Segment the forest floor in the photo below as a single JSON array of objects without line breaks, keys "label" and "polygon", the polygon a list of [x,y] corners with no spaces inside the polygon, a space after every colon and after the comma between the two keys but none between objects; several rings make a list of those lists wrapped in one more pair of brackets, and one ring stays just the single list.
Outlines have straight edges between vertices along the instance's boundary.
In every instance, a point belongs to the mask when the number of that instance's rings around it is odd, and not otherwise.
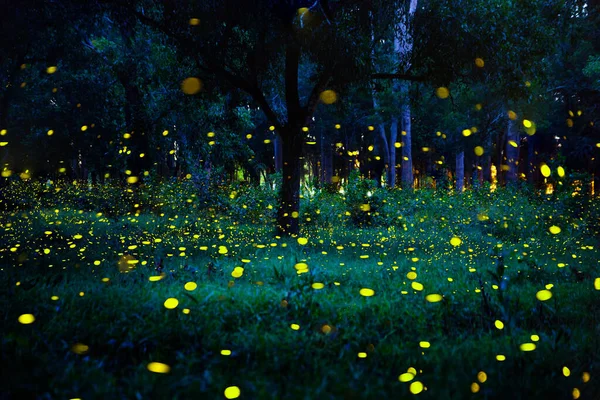
[{"label": "forest floor", "polygon": [[[454,399],[471,398],[494,399],[600,399],[600,251],[596,234],[599,223],[598,200],[571,204],[564,198],[535,198],[500,192],[490,195],[405,194],[400,223],[383,226],[307,222],[298,238],[274,238],[271,219],[239,219],[207,209],[185,208],[106,216],[106,209],[84,206],[57,196],[33,205],[15,203],[0,213],[0,307],[2,315],[2,358],[0,398],[83,399],[155,398],[328,399]],[[325,210],[329,202],[312,198],[309,205]]]}]

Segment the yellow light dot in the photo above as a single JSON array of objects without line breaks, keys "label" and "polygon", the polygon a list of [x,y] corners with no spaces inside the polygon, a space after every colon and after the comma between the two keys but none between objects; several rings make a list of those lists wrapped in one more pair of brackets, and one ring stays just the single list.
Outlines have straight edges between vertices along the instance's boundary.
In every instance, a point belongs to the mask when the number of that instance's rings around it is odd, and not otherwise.
[{"label": "yellow light dot", "polygon": [[20,323],[25,325],[33,323],[35,320],[35,318],[33,314],[23,314],[18,317],[18,320]]},{"label": "yellow light dot", "polygon": [[452,246],[457,247],[461,245],[462,241],[461,239],[457,237],[453,237],[452,239],[451,237],[450,243]]},{"label": "yellow light dot", "polygon": [[480,388],[480,385],[478,383],[474,382],[473,382],[470,387],[470,389],[472,393],[476,393],[479,392]]},{"label": "yellow light dot", "polygon": [[471,135],[472,134],[472,130],[468,129],[464,129],[462,132],[463,136],[467,137]]},{"label": "yellow light dot", "polygon": [[241,393],[240,389],[236,386],[230,386],[225,389],[224,394],[227,399],[234,399],[239,397]]},{"label": "yellow light dot", "polygon": [[445,87],[440,87],[436,89],[436,95],[441,99],[445,99],[449,97],[449,90]]},{"label": "yellow light dot", "polygon": [[202,83],[199,78],[191,77],[190,78],[186,78],[182,83],[181,85],[181,89],[184,93],[188,95],[192,95],[196,94],[201,91]]},{"label": "yellow light dot", "polygon": [[85,125],[80,128],[82,130],[80,131],[85,131],[89,128]]},{"label": "yellow light dot", "polygon": [[416,381],[412,383],[411,382],[410,389],[409,387],[411,393],[416,394],[418,394],[422,392],[424,388],[424,386],[420,381]]},{"label": "yellow light dot", "polygon": [[565,377],[569,377],[571,373],[570,369],[566,366],[563,366],[562,371],[562,372]]},{"label": "yellow light dot", "polygon": [[189,21],[189,25],[194,26],[198,26],[200,24],[200,20],[197,18],[191,18]]},{"label": "yellow light dot", "polygon": [[518,146],[517,142],[513,140],[509,140],[508,142],[512,147],[517,148]]},{"label": "yellow light dot", "polygon": [[484,371],[480,371],[477,375],[477,378],[480,383],[485,383],[487,380],[487,375]]},{"label": "yellow light dot", "polygon": [[549,232],[555,235],[560,233],[561,232],[561,228],[557,226],[554,225],[549,228]]},{"label": "yellow light dot", "polygon": [[482,156],[484,153],[484,148],[481,146],[476,146],[474,149],[474,153],[478,156]]},{"label": "yellow light dot", "polygon": [[318,290],[322,289],[326,286],[322,283],[318,282],[314,283],[313,282],[312,287],[313,289]]},{"label": "yellow light dot", "polygon": [[235,278],[239,278],[243,275],[244,269],[243,267],[235,267],[231,274],[231,276]]},{"label": "yellow light dot", "polygon": [[325,104],[332,104],[336,102],[337,100],[337,94],[335,91],[331,90],[324,90],[320,95],[320,100]]},{"label": "yellow light dot", "polygon": [[54,295],[55,296],[51,296],[51,300],[54,301],[60,300],[59,299],[59,297]]},{"label": "yellow light dot", "polygon": [[218,253],[223,255],[228,253],[228,250],[226,246],[219,246],[218,251]]},{"label": "yellow light dot", "polygon": [[496,320],[494,324],[497,329],[502,330],[504,327],[504,323],[502,321],[498,320]]},{"label": "yellow light dot", "polygon": [[594,286],[595,290],[596,290],[600,291],[600,277],[596,278],[595,278],[594,282]]},{"label": "yellow light dot", "polygon": [[582,377],[582,382],[585,383],[589,382],[589,381],[591,378],[591,376],[589,372],[583,372]]},{"label": "yellow light dot", "polygon": [[339,124],[335,124],[334,128],[335,126],[335,129],[340,129],[341,127],[341,125]]},{"label": "yellow light dot", "polygon": [[551,173],[551,170],[548,165],[544,164],[542,164],[540,168],[540,170],[543,176],[546,177],[550,177]]},{"label": "yellow light dot", "polygon": [[296,331],[300,329],[300,325],[296,324],[291,324],[290,327],[292,330],[296,330]]},{"label": "yellow light dot", "polygon": [[547,290],[541,290],[536,293],[536,298],[541,301],[545,301],[549,300],[552,296],[552,295],[551,291]]},{"label": "yellow light dot", "polygon": [[525,343],[520,345],[520,350],[523,351],[527,352],[532,351],[536,349],[536,345],[533,343]]},{"label": "yellow light dot", "polygon": [[48,74],[52,74],[56,72],[57,71],[57,67],[55,66],[49,66],[46,70],[46,71]]},{"label": "yellow light dot", "polygon": [[375,291],[371,289],[367,288],[363,288],[359,290],[360,295],[361,295],[365,297],[370,297],[374,295],[375,293]]},{"label": "yellow light dot", "polygon": [[560,178],[561,176],[561,178],[565,176],[565,171],[563,167],[562,166],[558,166],[560,167],[557,167],[557,172],[559,176]]},{"label": "yellow light dot", "polygon": [[165,136],[166,136],[170,133],[168,132],[170,131],[167,130],[163,131],[162,135]]},{"label": "yellow light dot", "polygon": [[504,361],[506,360],[506,356],[504,355],[497,355],[496,358],[497,361]]},{"label": "yellow light dot", "polygon": [[579,389],[578,388],[574,388],[572,391],[572,396],[574,400],[580,399],[579,398],[581,394]]},{"label": "yellow light dot", "polygon": [[421,341],[420,343],[419,341],[419,346],[422,348],[430,348],[431,344],[429,342],[425,341]]},{"label": "yellow light dot", "polygon": [[424,287],[421,283],[417,282],[412,282],[411,285],[412,288],[417,291],[421,291],[425,288]]},{"label": "yellow light dot", "polygon": [[187,282],[184,286],[185,290],[189,291],[193,291],[197,288],[197,284],[194,282]]},{"label": "yellow light dot", "polygon": [[359,352],[358,355],[359,358],[365,358],[367,357],[367,353],[365,352]]},{"label": "yellow light dot", "polygon": [[86,345],[81,343],[76,343],[71,347],[71,351],[77,354],[82,355],[88,352],[89,350],[89,346]]},{"label": "yellow light dot", "polygon": [[417,273],[413,271],[409,271],[411,272],[408,272],[406,276],[407,276],[408,279],[413,280],[417,278]]},{"label": "yellow light dot", "polygon": [[524,119],[523,122],[524,127],[527,128],[531,128],[533,124],[532,123],[532,122],[526,119]]},{"label": "yellow light dot", "polygon": [[532,337],[530,337],[533,342],[538,342],[540,339],[538,335],[534,334],[532,335],[530,336]]},{"label": "yellow light dot", "polygon": [[514,120],[518,119],[517,118],[517,114],[513,111],[511,110],[507,112],[509,119]]},{"label": "yellow light dot", "polygon": [[134,184],[138,182],[139,180],[140,179],[136,176],[131,176],[127,178],[127,183],[130,184]]},{"label": "yellow light dot", "polygon": [[442,301],[443,297],[442,295],[438,294],[431,294],[426,296],[426,301],[433,303]]},{"label": "yellow light dot", "polygon": [[48,136],[52,136],[54,133],[54,131],[52,130],[48,130],[47,133]]},{"label": "yellow light dot", "polygon": [[306,245],[308,243],[308,239],[303,237],[299,237],[297,240],[297,242],[301,245]]},{"label": "yellow light dot", "polygon": [[168,298],[164,303],[164,307],[168,309],[175,309],[178,305],[179,303],[177,299],[175,298]]},{"label": "yellow light dot", "polygon": [[408,372],[401,374],[398,378],[400,382],[408,382],[414,379],[415,375],[409,372]]},{"label": "yellow light dot", "polygon": [[485,63],[484,64],[484,60],[481,58],[476,58],[475,61],[475,65],[480,68],[483,68]]},{"label": "yellow light dot", "polygon": [[148,371],[156,373],[167,373],[170,371],[170,367],[166,364],[158,362],[152,362],[147,365],[147,367]]},{"label": "yellow light dot", "polygon": [[221,355],[227,356],[231,355],[232,351],[231,353],[231,350],[223,349],[225,350],[221,350]]}]

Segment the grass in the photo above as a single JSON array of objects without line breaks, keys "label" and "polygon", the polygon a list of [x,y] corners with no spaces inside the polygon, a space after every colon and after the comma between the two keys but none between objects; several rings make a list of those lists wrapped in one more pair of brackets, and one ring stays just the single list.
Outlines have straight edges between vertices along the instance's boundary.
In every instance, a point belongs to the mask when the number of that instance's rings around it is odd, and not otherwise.
[{"label": "grass", "polygon": [[[270,200],[256,201],[250,211],[231,201],[238,211],[212,210],[194,202],[178,206],[176,185],[159,202],[169,204],[152,213],[150,206],[136,216],[124,209],[108,218],[105,211],[69,199],[95,196],[77,188],[77,196],[47,196],[43,202],[17,202],[10,196],[35,197],[29,187],[6,190],[8,207],[1,215],[0,264],[0,304],[2,312],[2,398],[168,398],[225,398],[225,388],[237,386],[242,398],[329,399],[413,398],[448,399],[476,398],[491,399],[571,398],[592,399],[600,398],[600,293],[594,283],[600,277],[598,239],[598,201],[529,195],[503,190],[495,193],[469,192],[460,196],[430,192],[376,192],[383,215],[373,216],[394,223],[378,224],[376,219],[349,218],[344,211],[358,209],[343,202],[340,194],[305,198],[305,210],[311,217],[300,236],[308,240],[301,246],[296,238],[273,238],[271,215],[260,210]],[[151,361],[169,365],[168,374],[148,371]],[[553,297],[540,302],[535,295],[548,287]],[[21,325],[18,320],[22,314],[34,314],[35,322]],[[177,298],[178,306],[169,310],[163,305],[168,298]],[[309,272],[298,274],[295,264],[306,263]],[[429,294],[443,295],[439,303],[425,300]],[[535,351],[521,351],[524,342],[536,344]],[[375,291],[371,298],[359,294],[364,287]],[[241,277],[232,277],[235,266],[244,268]],[[399,382],[399,375],[409,372],[410,382]],[[184,289],[186,282],[198,284],[194,291]],[[550,226],[560,226],[560,234],[549,233]],[[138,263],[128,264],[122,260],[127,254]],[[454,236],[462,239],[457,247],[449,242]]]}]

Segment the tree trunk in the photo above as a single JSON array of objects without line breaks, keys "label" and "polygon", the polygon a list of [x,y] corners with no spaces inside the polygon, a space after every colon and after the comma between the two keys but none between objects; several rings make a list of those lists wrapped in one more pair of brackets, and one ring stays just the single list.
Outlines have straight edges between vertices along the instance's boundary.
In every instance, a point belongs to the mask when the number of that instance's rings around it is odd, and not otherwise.
[{"label": "tree trunk", "polygon": [[[410,106],[406,101],[402,106],[402,179],[403,188],[413,188],[414,178],[413,179],[412,158],[411,122],[411,113]],[[407,87],[405,91],[409,91]]]},{"label": "tree trunk", "polygon": [[333,154],[332,145],[330,141],[328,136],[322,133],[321,138],[321,178],[322,186],[326,187],[332,183],[333,171]]},{"label": "tree trunk", "polygon": [[[516,184],[518,176],[519,142],[519,133],[517,129],[516,122],[509,118],[507,132],[506,155],[506,165],[508,166],[508,170],[506,174],[506,180],[508,184]],[[517,148],[510,144],[513,142],[517,144]]]},{"label": "tree trunk", "polygon": [[390,131],[389,151],[388,170],[388,186],[394,189],[396,181],[396,149],[395,144],[397,140],[398,132],[398,120],[396,117],[392,117]]},{"label": "tree trunk", "polygon": [[536,141],[535,136],[530,136],[527,138],[528,150],[528,183],[535,186],[536,181],[535,170],[536,172],[535,164],[536,166],[535,147],[535,143]]},{"label": "tree trunk", "polygon": [[464,190],[464,179],[465,175],[464,166],[464,151],[460,151],[456,156],[456,191],[461,194]]},{"label": "tree trunk", "polygon": [[299,234],[299,200],[301,171],[302,137],[299,127],[285,127],[286,132],[282,132],[281,136],[282,152],[282,180],[281,184],[279,208],[277,218],[277,234],[286,236]]},{"label": "tree trunk", "polygon": [[281,172],[282,170],[283,165],[282,158],[282,141],[281,137],[278,132],[275,137],[274,144],[274,151],[275,171],[277,172]]}]

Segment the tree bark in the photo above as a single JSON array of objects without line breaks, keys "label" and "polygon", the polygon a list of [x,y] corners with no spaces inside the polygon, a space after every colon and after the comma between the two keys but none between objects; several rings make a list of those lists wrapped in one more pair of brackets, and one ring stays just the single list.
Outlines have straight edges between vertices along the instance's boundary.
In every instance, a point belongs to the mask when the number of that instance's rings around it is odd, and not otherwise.
[{"label": "tree bark", "polygon": [[282,158],[282,141],[281,136],[277,133],[274,140],[274,157],[275,171],[277,172],[281,172],[282,170],[283,163]]},{"label": "tree bark", "polygon": [[461,194],[464,190],[464,180],[465,176],[464,163],[464,151],[460,151],[456,156],[456,191]]},{"label": "tree bark", "polygon": [[301,173],[302,137],[300,133],[300,127],[286,126],[281,136],[282,148],[282,179],[280,193],[280,201],[277,219],[277,234],[287,236],[299,233],[299,198]]},{"label": "tree bark", "polygon": [[412,149],[411,126],[411,112],[409,103],[402,104],[402,179],[402,184],[404,188],[413,188],[414,181],[412,165]]},{"label": "tree bark", "polygon": [[388,185],[391,189],[395,187],[396,179],[396,149],[395,144],[397,140],[398,134],[398,120],[396,117],[392,117],[390,129],[389,153],[388,168]]},{"label": "tree bark", "polygon": [[[519,143],[519,133],[517,129],[516,122],[510,118],[508,121],[507,133],[506,154],[506,165],[508,166],[508,170],[506,174],[506,180],[508,184],[516,184],[518,176]],[[511,141],[516,143],[518,147],[511,146]]]},{"label": "tree bark", "polygon": [[321,180],[323,188],[332,183],[333,171],[333,154],[332,145],[328,136],[323,133],[321,135]]}]

